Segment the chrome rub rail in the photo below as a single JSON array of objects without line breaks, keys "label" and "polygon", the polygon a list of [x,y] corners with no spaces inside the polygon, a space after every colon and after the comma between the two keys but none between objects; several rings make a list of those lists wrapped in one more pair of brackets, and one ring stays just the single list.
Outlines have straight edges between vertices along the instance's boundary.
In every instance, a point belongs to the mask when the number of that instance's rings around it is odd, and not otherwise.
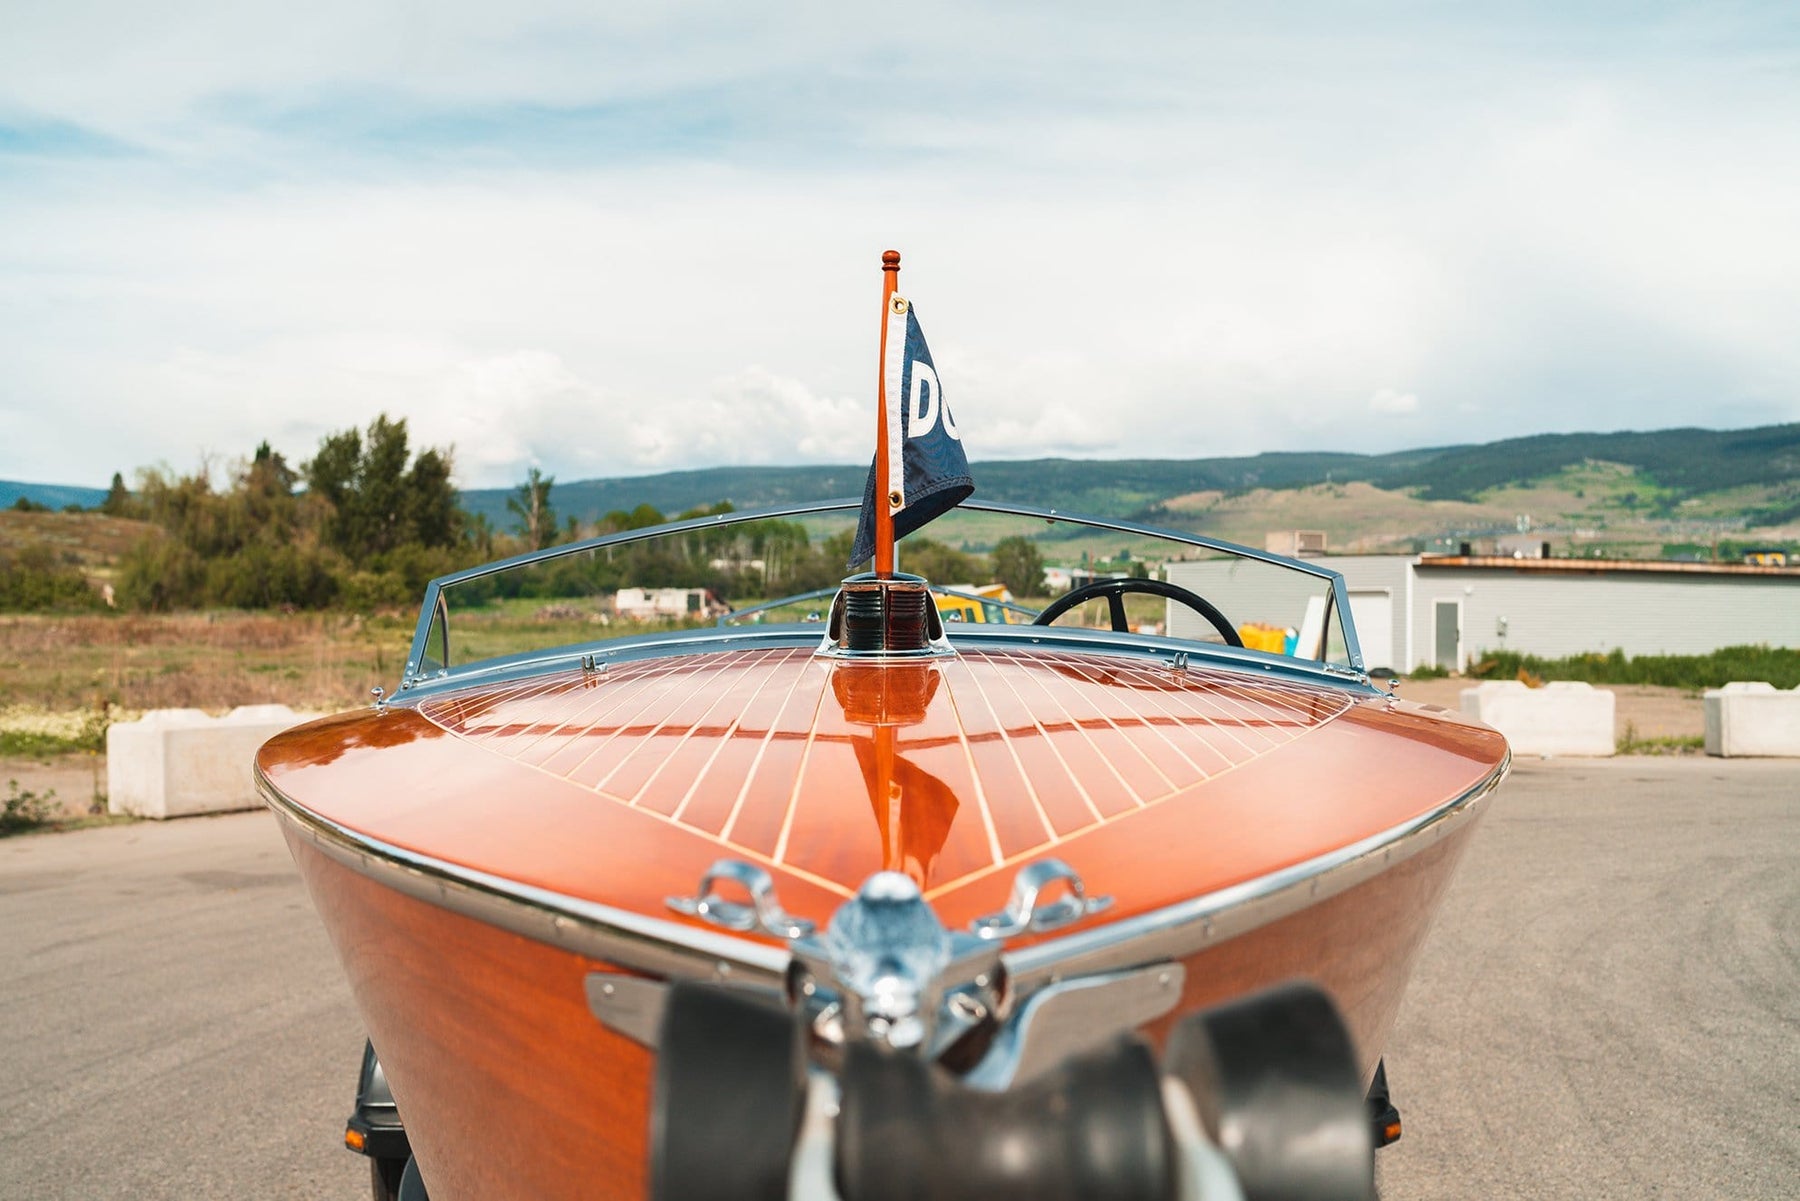
[{"label": "chrome rub rail", "polygon": [[1369,880],[1388,868],[1428,848],[1475,816],[1480,802],[1502,782],[1511,768],[1511,752],[1485,777],[1451,800],[1402,824],[1335,851],[1190,900],[1003,954],[1014,988],[1025,994],[1053,980],[1180,958],[1278,920]]},{"label": "chrome rub rail", "polygon": [[664,977],[728,979],[754,985],[781,987],[790,957],[785,947],[769,946],[560,894],[410,851],[358,833],[307,809],[280,791],[257,764],[255,774],[259,793],[276,815],[333,861],[404,895],[532,939],[623,968]]},{"label": "chrome rub rail", "polygon": [[[753,942],[572,897],[419,854],[363,835],[306,809],[281,792],[257,766],[258,792],[280,818],[335,862],[400,893],[529,938],[634,971],[670,978],[731,980],[780,989],[791,958],[787,948]],[[1002,954],[1015,996],[1022,997],[1056,980],[1180,958],[1273,922],[1353,887],[1438,842],[1476,815],[1480,802],[1502,782],[1512,765],[1510,753],[1482,780],[1431,811],[1337,851],[1180,903]]]}]

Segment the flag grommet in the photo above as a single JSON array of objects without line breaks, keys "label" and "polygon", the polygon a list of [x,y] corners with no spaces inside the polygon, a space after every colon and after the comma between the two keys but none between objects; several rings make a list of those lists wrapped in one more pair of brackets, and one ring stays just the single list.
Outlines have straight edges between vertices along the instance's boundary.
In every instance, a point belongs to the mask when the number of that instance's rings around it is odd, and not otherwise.
[{"label": "flag grommet", "polygon": [[898,490],[888,492],[888,501],[891,508],[897,508],[901,506],[903,502],[903,496]]},{"label": "flag grommet", "polygon": [[891,304],[892,310],[895,315],[904,315],[909,311],[910,305],[908,301],[903,297],[897,294],[892,297]]}]

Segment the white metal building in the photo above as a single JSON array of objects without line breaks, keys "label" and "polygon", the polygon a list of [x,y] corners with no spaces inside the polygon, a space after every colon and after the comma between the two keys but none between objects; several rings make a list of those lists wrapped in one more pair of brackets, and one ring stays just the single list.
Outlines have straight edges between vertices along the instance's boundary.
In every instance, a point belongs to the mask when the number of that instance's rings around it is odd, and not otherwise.
[{"label": "white metal building", "polygon": [[1549,657],[1622,649],[1627,655],[1702,654],[1730,645],[1800,646],[1800,568],[1729,564],[1462,556],[1324,556],[1310,560],[1344,575],[1366,664],[1403,670],[1433,664],[1460,671],[1486,652],[1503,649]]}]

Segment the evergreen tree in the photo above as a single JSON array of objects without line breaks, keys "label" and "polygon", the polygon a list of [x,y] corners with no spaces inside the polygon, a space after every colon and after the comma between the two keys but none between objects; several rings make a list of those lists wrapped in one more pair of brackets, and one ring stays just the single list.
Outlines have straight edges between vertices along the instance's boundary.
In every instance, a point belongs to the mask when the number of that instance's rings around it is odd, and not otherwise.
[{"label": "evergreen tree", "polygon": [[130,491],[126,488],[121,473],[114,472],[107,496],[99,507],[101,512],[107,515],[117,517],[130,517],[136,515],[136,507]]},{"label": "evergreen tree", "polygon": [[1011,536],[997,541],[991,556],[995,576],[1017,597],[1037,597],[1045,594],[1044,564],[1042,556],[1034,542],[1024,536]]}]

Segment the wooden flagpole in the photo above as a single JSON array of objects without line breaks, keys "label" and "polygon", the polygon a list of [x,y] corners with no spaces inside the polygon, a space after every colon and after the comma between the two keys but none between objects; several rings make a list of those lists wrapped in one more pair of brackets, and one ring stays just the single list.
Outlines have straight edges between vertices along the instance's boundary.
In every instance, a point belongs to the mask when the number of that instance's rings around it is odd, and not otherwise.
[{"label": "wooden flagpole", "polygon": [[895,569],[895,541],[891,500],[895,485],[889,478],[888,405],[886,390],[887,334],[890,308],[897,286],[897,278],[901,256],[898,251],[888,250],[882,256],[884,278],[878,378],[878,432],[875,462],[874,571],[879,578],[891,578]]}]

